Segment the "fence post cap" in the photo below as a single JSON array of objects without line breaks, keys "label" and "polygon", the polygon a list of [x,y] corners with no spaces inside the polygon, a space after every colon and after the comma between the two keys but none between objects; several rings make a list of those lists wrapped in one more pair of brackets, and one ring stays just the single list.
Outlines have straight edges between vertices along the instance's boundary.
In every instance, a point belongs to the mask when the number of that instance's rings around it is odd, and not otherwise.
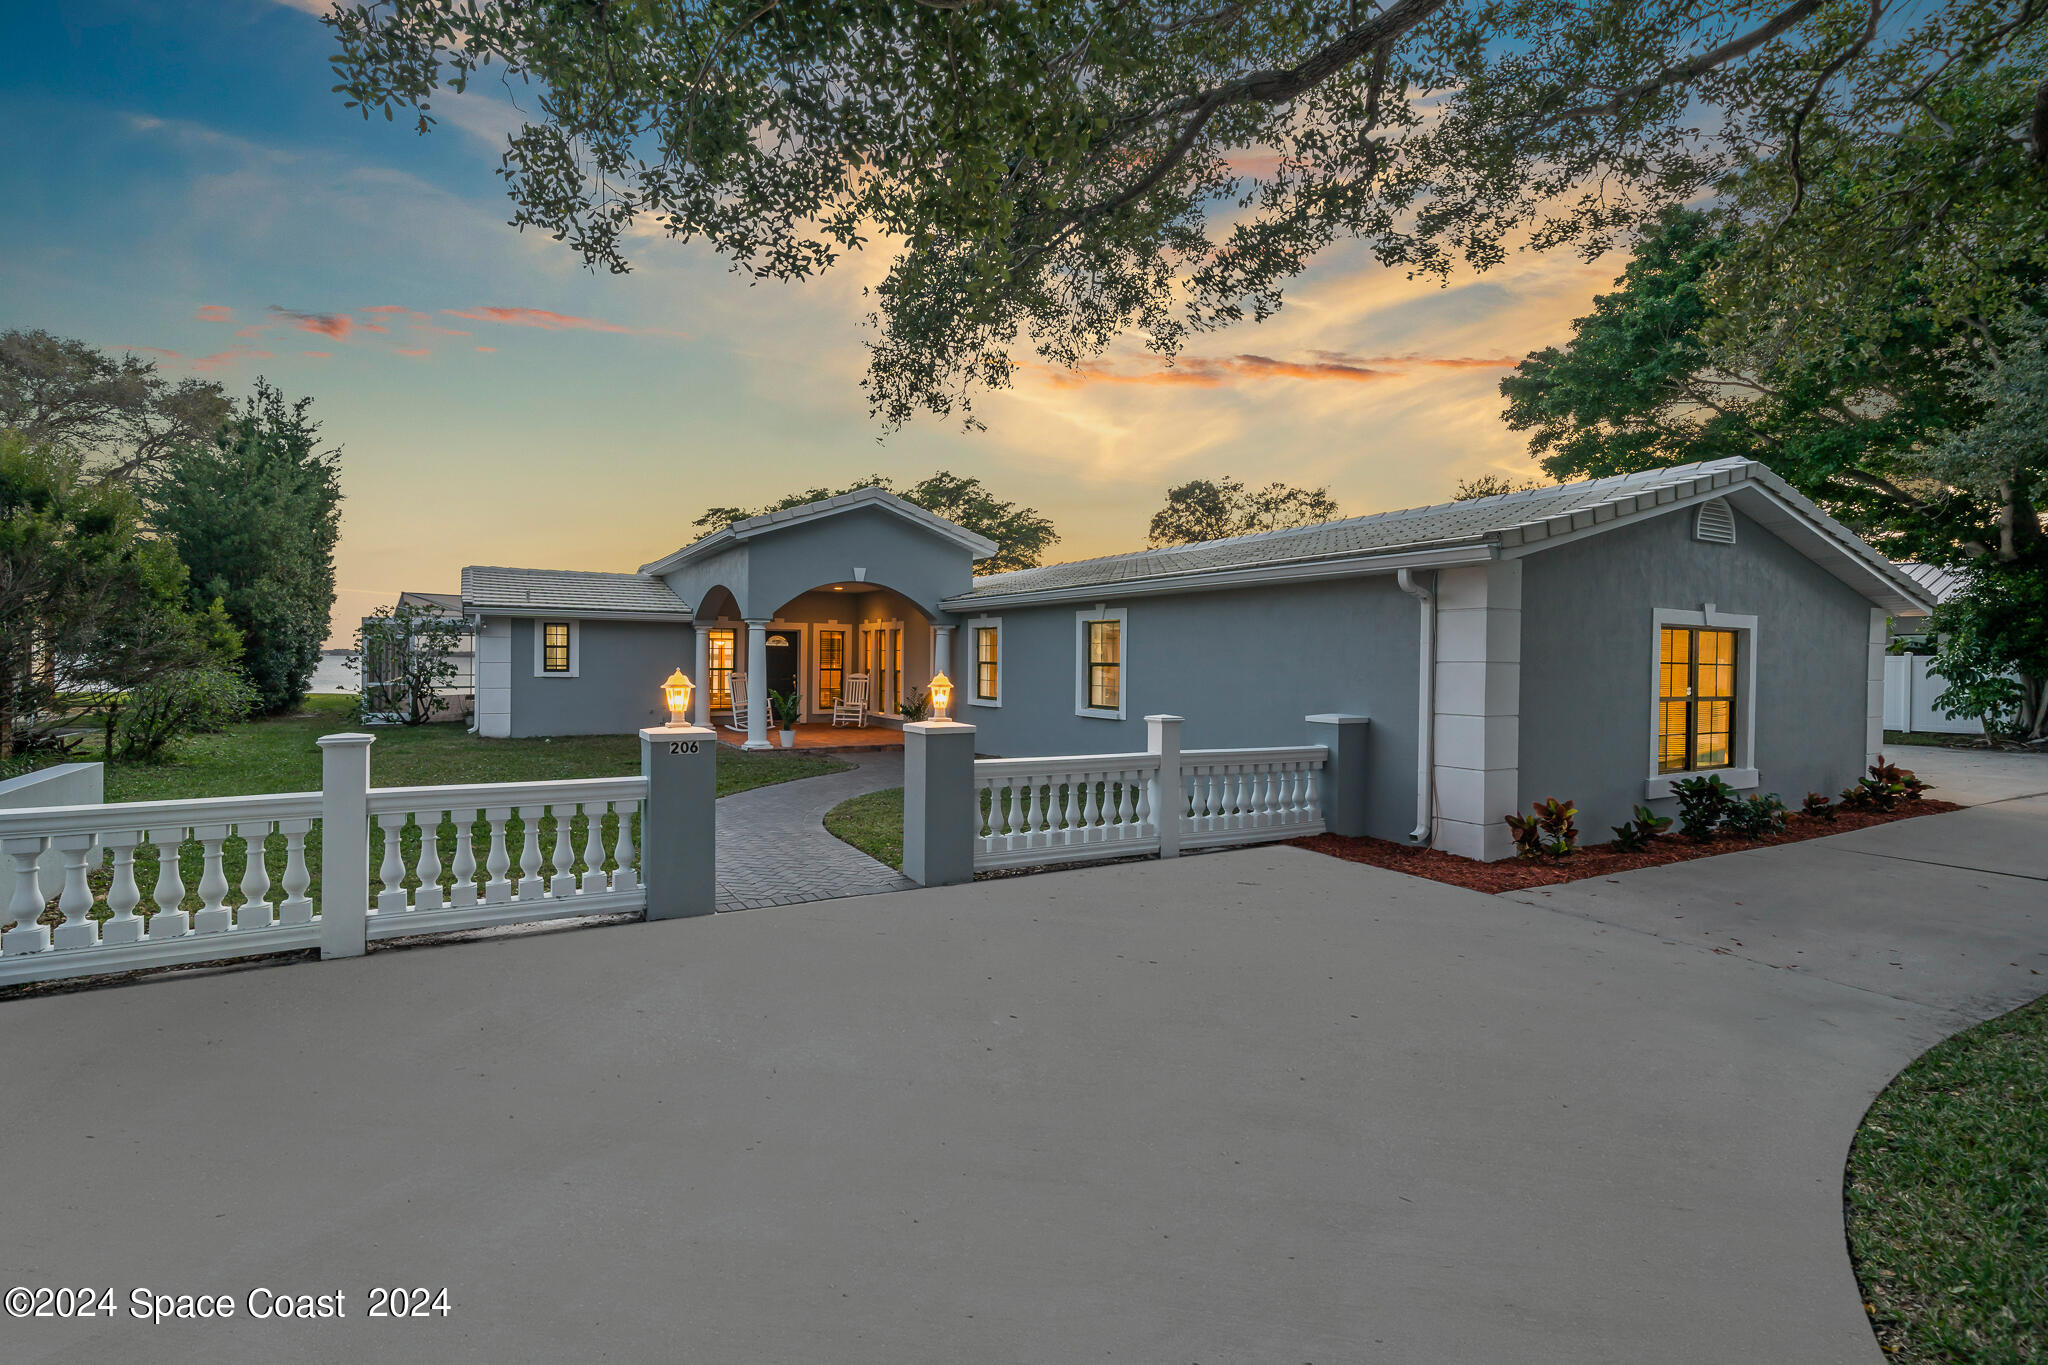
[{"label": "fence post cap", "polygon": [[1329,713],[1325,714],[1314,714],[1304,717],[1307,723],[1321,723],[1345,725],[1360,725],[1369,724],[1369,717],[1351,714]]},{"label": "fence post cap", "polygon": [[975,725],[955,720],[907,722],[903,728],[906,733],[917,733],[921,734],[971,732],[975,731]]},{"label": "fence post cap", "polygon": [[316,737],[315,744],[323,748],[332,747],[366,747],[375,742],[375,735],[357,732],[339,732]]},{"label": "fence post cap", "polygon": [[1184,722],[1185,718],[1179,715],[1163,714],[1155,714],[1142,717],[1147,722]]},{"label": "fence post cap", "polygon": [[716,731],[709,727],[690,725],[672,726],[664,725],[643,728],[638,732],[642,738],[653,739],[687,739],[700,740],[716,738]]}]

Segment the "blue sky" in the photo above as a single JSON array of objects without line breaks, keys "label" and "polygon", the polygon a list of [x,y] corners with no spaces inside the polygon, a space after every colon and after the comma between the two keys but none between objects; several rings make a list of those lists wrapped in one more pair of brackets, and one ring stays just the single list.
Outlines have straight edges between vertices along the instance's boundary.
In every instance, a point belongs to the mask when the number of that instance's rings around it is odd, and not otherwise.
[{"label": "blue sky", "polygon": [[986,434],[931,420],[881,440],[860,393],[862,288],[886,263],[862,259],[808,286],[750,286],[703,249],[646,239],[629,276],[592,275],[550,239],[514,230],[493,168],[516,113],[500,89],[455,102],[429,137],[341,108],[313,0],[105,0],[98,4],[0,2],[0,203],[0,326],[34,327],[156,357],[167,373],[208,373],[244,393],[260,373],[291,394],[312,394],[327,436],[344,450],[345,515],[335,631],[402,588],[453,590],[463,563],[629,570],[691,539],[690,521],[708,504],[742,504],[876,470],[908,480],[945,466],[1046,511],[1063,532],[1058,559],[1136,548],[1167,485],[1203,475],[1329,485],[1347,514],[1440,501],[1462,475],[1529,467],[1521,440],[1500,426],[1496,386],[1508,359],[1560,339],[1618,265],[1526,257],[1445,290],[1376,268],[1354,249],[1331,252],[1295,287],[1277,319],[1198,339],[1173,373],[1133,350],[1073,377],[1026,368],[1015,391],[982,404]]}]

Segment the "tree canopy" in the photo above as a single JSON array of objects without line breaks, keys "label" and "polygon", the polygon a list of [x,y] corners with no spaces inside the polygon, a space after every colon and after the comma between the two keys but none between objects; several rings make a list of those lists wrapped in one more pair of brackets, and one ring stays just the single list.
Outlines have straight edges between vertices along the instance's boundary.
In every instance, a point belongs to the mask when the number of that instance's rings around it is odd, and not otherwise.
[{"label": "tree canopy", "polygon": [[922,412],[968,412],[975,389],[1005,386],[1026,355],[1071,367],[1128,333],[1168,356],[1193,332],[1271,314],[1292,279],[1331,243],[1356,238],[1385,266],[1441,278],[1460,262],[1483,271],[1521,245],[1598,253],[1661,207],[1688,202],[1748,167],[1739,210],[1754,222],[1817,221],[1822,230],[1757,243],[1828,267],[1811,292],[1861,295],[1872,258],[1942,257],[1929,287],[1975,289],[2012,262],[2048,252],[2039,184],[2048,155],[2043,0],[1917,6],[1886,0],[1553,0],[1364,0],[1310,7],[1293,0],[1161,0],[1141,5],[997,0],[605,0],[509,6],[461,0],[381,0],[334,11],[336,89],[350,106],[430,128],[436,98],[498,68],[534,105],[501,158],[515,224],[551,233],[593,267],[624,271],[634,230],[706,242],[744,273],[801,280],[871,246],[893,253],[887,277],[875,288],[869,400],[892,425]]},{"label": "tree canopy", "polygon": [[220,599],[245,640],[244,667],[265,711],[289,710],[303,700],[328,630],[335,593],[334,551],[338,540],[341,502],[338,451],[319,449],[319,425],[308,415],[312,399],[287,400],[279,390],[259,379],[254,395],[207,442],[174,449],[145,486],[152,523],[189,568],[195,600]]},{"label": "tree canopy", "polygon": [[907,488],[899,489],[884,475],[877,474],[836,489],[821,486],[793,492],[757,508],[711,506],[692,523],[709,533],[751,517],[819,501],[869,487],[879,487],[997,543],[997,553],[977,565],[982,572],[997,573],[1040,565],[1044,551],[1060,538],[1052,523],[1035,509],[997,498],[978,479],[940,470]]},{"label": "tree canopy", "polygon": [[1341,513],[1326,488],[1299,488],[1276,481],[1254,491],[1227,474],[1216,480],[1196,480],[1168,489],[1163,507],[1150,519],[1148,545],[1155,547],[1172,546],[1320,523],[1336,519]]},{"label": "tree canopy", "polygon": [[178,447],[206,441],[233,410],[220,383],[188,377],[173,383],[157,372],[156,362],[127,354],[113,356],[85,343],[35,329],[0,332],[0,426],[18,431],[29,442],[84,461],[93,474],[126,480],[153,466]]}]

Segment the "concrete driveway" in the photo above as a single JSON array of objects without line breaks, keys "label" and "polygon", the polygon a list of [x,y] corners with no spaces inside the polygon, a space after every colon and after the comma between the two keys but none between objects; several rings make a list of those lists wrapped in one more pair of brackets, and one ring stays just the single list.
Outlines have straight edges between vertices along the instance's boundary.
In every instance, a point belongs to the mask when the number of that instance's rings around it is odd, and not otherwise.
[{"label": "concrete driveway", "polygon": [[[1879,1361],[1842,1248],[1840,1167],[1862,1110],[1893,1073],[1937,1038],[2048,987],[2042,863],[2048,802],[2036,797],[1910,822],[1877,833],[1704,861],[1520,899],[1491,898],[1280,847],[729,915],[413,950],[4,1003],[4,1283],[110,1286],[124,1315],[113,1321],[0,1322],[0,1359],[69,1361],[644,1360],[734,1362],[1480,1362]],[[246,1294],[255,1288],[348,1295],[344,1321],[146,1323],[125,1316],[130,1291]],[[452,1313],[417,1322],[365,1318],[372,1285],[447,1286]]]}]

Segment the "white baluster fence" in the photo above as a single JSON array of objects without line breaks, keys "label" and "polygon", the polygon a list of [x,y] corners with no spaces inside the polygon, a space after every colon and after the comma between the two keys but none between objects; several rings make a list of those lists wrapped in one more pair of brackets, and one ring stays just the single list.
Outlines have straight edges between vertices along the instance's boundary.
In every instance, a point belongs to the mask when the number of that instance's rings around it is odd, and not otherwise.
[{"label": "white baluster fence", "polygon": [[[259,796],[43,808],[0,813],[0,852],[12,889],[0,919],[15,922],[0,938],[0,984],[268,954],[318,945],[307,842],[322,809],[320,791]],[[65,875],[55,906],[63,921],[53,929],[39,922],[49,904],[36,867],[46,847],[62,854]],[[195,851],[201,868],[196,887],[187,888],[182,860]],[[231,863],[241,868],[234,882],[228,876]]]},{"label": "white baluster fence", "polygon": [[[376,881],[366,933],[370,939],[576,916],[644,910],[647,898],[638,880],[633,822],[648,787],[643,777],[567,781],[371,789],[368,806],[381,850],[372,870]],[[518,825],[517,880],[510,830]],[[483,878],[478,878],[478,847],[484,849]]]},{"label": "white baluster fence", "polygon": [[[360,760],[342,786],[330,770],[328,791],[0,811],[0,916],[0,986],[308,949],[359,953],[369,940],[597,914],[651,912],[639,821],[652,811],[648,776],[474,785],[371,788]],[[660,917],[708,912],[712,905],[715,746],[692,730],[656,730],[663,762],[697,765],[687,783],[664,778]],[[328,888],[347,901],[368,894],[352,917],[338,901],[321,913],[322,866]],[[358,829],[346,848],[322,845],[327,827]],[[61,859],[61,887],[39,863],[48,852]]]},{"label": "white baluster fence", "polygon": [[[1155,731],[1154,750],[1145,753],[975,760],[973,782],[979,811],[973,834],[973,866],[980,869],[1087,860],[1289,839],[1325,831],[1323,773],[1331,751],[1322,745],[1249,749],[1178,750],[1177,718],[1161,739]],[[1162,820],[1170,821],[1174,837],[1162,840]]]}]

